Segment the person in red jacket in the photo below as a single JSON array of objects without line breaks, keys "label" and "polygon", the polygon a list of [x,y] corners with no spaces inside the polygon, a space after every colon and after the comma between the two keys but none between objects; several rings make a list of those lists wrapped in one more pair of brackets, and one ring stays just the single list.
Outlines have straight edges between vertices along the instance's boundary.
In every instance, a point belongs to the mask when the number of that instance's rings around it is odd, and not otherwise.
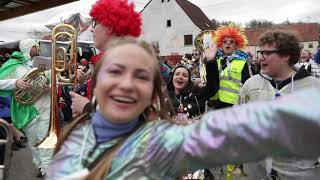
[{"label": "person in red jacket", "polygon": [[[135,11],[133,2],[129,3],[128,0],[120,0],[116,1],[112,0],[98,0],[92,7],[89,15],[93,18],[92,23],[91,31],[93,34],[94,45],[101,53],[91,58],[91,62],[95,65],[95,63],[99,61],[102,54],[106,48],[106,42],[116,37],[129,36],[138,37],[141,33],[141,27],[142,23],[141,14]],[[90,110],[90,103],[92,87],[91,78],[88,81],[87,97],[84,97],[74,92],[69,92],[72,99],[72,112],[74,117],[80,114],[84,111]],[[80,71],[79,74],[81,77],[84,73]]]}]

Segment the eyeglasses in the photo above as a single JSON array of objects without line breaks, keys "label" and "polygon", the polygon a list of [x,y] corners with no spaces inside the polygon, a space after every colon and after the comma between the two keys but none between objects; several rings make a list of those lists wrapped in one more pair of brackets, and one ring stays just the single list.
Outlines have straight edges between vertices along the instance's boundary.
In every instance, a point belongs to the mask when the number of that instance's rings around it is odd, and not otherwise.
[{"label": "eyeglasses", "polygon": [[192,53],[192,55],[196,56],[200,54],[197,53]]},{"label": "eyeglasses", "polygon": [[235,42],[235,40],[233,39],[227,39],[223,40],[223,43],[226,44],[234,44]]},{"label": "eyeglasses", "polygon": [[98,23],[94,18],[92,21],[92,25],[91,23],[93,29],[94,28],[95,28]]},{"label": "eyeglasses", "polygon": [[263,51],[257,51],[258,55],[258,57],[262,56],[264,58],[268,57],[273,54],[275,53],[279,53],[279,50],[265,50]]}]

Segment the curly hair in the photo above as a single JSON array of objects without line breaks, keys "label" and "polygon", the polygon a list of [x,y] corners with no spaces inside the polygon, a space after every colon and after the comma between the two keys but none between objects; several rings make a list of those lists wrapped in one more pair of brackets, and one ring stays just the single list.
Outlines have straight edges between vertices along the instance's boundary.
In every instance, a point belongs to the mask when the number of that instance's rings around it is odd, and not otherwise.
[{"label": "curly hair", "polygon": [[217,45],[220,49],[222,47],[223,41],[226,38],[231,38],[235,40],[236,46],[237,49],[241,49],[241,50],[245,49],[248,43],[247,38],[244,33],[244,30],[239,26],[233,23],[228,24],[230,25],[225,26],[221,26],[216,30],[216,34],[214,38],[214,39],[217,43]]},{"label": "curly hair", "polygon": [[141,24],[142,26],[141,14],[135,11],[134,8],[135,7],[133,2],[129,3],[128,0],[98,0],[92,7],[90,12],[90,16],[95,20],[107,27],[110,28],[110,34],[114,34],[117,36],[131,36],[136,37],[140,36],[141,32]]},{"label": "curly hair", "polygon": [[282,56],[290,56],[289,63],[289,65],[293,66],[295,64],[299,61],[301,48],[299,45],[299,41],[297,37],[292,33],[288,31],[278,30],[269,30],[262,34],[259,38],[258,45],[261,46],[268,45],[273,46],[279,51],[278,54]]}]

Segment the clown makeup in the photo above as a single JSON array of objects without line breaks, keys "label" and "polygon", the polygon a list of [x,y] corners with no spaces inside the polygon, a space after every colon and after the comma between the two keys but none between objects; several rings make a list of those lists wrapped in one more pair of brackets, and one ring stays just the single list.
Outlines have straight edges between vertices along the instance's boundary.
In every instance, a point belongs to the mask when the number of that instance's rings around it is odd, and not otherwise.
[{"label": "clown makeup", "polygon": [[94,90],[101,113],[111,121],[115,123],[123,123],[128,122],[137,117],[150,105],[154,89],[155,62],[149,59],[152,57],[140,47],[132,44],[128,44],[126,45],[122,45],[112,49],[110,49],[105,57],[98,75],[95,89]]},{"label": "clown makeup", "polygon": [[234,39],[229,39],[227,38],[223,40],[223,43],[226,44],[231,44],[235,43]]},{"label": "clown makeup", "polygon": [[236,49],[236,44],[234,39],[232,38],[227,38],[229,37],[225,38],[224,39],[222,45],[222,49],[225,55],[232,55],[233,53]]}]

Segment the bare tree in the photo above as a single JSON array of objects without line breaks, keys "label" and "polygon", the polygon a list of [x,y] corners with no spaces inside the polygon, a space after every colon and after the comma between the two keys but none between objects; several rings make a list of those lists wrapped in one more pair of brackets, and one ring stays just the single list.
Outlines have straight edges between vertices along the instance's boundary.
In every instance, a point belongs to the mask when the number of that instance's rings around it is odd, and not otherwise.
[{"label": "bare tree", "polygon": [[246,28],[258,28],[271,27],[275,24],[274,23],[270,21],[266,20],[259,20],[253,19],[255,20],[252,20],[248,23],[246,23]]},{"label": "bare tree", "polygon": [[219,26],[224,25],[225,26],[231,24],[229,23],[239,24],[232,21],[221,21],[221,22],[217,20],[213,19],[210,21],[213,23],[214,27],[214,29],[217,29]]},{"label": "bare tree", "polygon": [[292,24],[294,24],[290,22],[288,18],[287,20],[281,23],[282,24],[288,25]]},{"label": "bare tree", "polygon": [[218,22],[217,20],[213,18],[212,20],[211,18],[212,25],[213,23],[213,28],[216,29],[220,26],[219,20]]}]

